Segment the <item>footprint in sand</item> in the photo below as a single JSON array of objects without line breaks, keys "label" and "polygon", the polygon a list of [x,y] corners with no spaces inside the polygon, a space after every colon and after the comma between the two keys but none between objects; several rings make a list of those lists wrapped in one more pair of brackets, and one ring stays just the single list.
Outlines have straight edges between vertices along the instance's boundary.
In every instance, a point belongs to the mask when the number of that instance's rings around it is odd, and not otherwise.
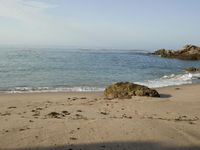
[{"label": "footprint in sand", "polygon": [[77,97],[73,97],[72,100],[74,101],[78,99]]},{"label": "footprint in sand", "polygon": [[109,115],[109,113],[105,112],[100,112],[100,114],[105,115]]},{"label": "footprint in sand", "polygon": [[12,106],[11,106],[6,109],[14,109],[18,107]]},{"label": "footprint in sand", "polygon": [[11,115],[11,113],[9,112],[4,112],[6,113],[1,113],[0,115],[3,116]]},{"label": "footprint in sand", "polygon": [[3,134],[6,133],[10,132],[9,131],[9,130],[4,129],[2,130]]},{"label": "footprint in sand", "polygon": [[69,115],[72,114],[67,111],[63,111],[61,112],[65,115]]},{"label": "footprint in sand", "polygon": [[184,116],[180,116],[174,119],[174,121],[184,121],[191,122],[199,120],[199,118],[195,116],[196,117],[190,117],[183,115]]},{"label": "footprint in sand", "polygon": [[44,109],[39,107],[37,108],[35,109],[37,110],[42,110]]},{"label": "footprint in sand", "polygon": [[76,140],[78,139],[74,137],[70,137],[70,140]]},{"label": "footprint in sand", "polygon": [[23,131],[31,129],[28,127],[23,127],[25,128],[20,128],[19,131]]},{"label": "footprint in sand", "polygon": [[132,119],[132,116],[127,116],[125,113],[124,115],[123,113],[122,118],[131,119]]},{"label": "footprint in sand", "polygon": [[88,118],[83,116],[84,115],[79,114],[75,114],[76,118],[72,118],[76,120],[79,119],[88,120]]},{"label": "footprint in sand", "polygon": [[36,113],[31,116],[35,116],[34,117],[40,116],[40,112],[36,112]]}]

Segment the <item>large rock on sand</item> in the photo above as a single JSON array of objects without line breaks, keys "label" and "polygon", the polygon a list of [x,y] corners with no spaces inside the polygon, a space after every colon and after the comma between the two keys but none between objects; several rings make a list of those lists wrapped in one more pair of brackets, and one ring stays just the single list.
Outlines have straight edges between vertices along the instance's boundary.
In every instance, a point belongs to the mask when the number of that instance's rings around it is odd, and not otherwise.
[{"label": "large rock on sand", "polygon": [[113,84],[109,86],[105,89],[104,94],[107,99],[115,99],[113,98],[128,99],[133,97],[131,96],[141,96],[156,97],[160,97],[159,93],[156,90],[148,88],[148,87],[132,83],[128,82],[120,82]]},{"label": "large rock on sand", "polygon": [[162,56],[160,57],[173,58],[174,58],[186,60],[200,60],[200,47],[193,45],[187,45],[182,48],[183,49],[177,50],[170,50],[162,49],[158,50],[151,54]]}]

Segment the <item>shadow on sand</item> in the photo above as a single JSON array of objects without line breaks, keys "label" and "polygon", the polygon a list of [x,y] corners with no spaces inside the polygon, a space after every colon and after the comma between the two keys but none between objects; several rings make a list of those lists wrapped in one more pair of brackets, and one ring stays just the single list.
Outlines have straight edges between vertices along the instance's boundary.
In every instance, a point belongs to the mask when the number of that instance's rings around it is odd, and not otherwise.
[{"label": "shadow on sand", "polygon": [[[74,144],[58,146],[44,147],[23,148],[19,149],[3,149],[6,150],[200,150],[200,145],[195,146],[185,147],[180,146],[180,147],[167,146],[163,144],[159,143],[143,142],[112,142],[108,143],[102,143],[86,144],[72,145]],[[3,150],[2,148],[1,150]]]},{"label": "shadow on sand", "polygon": [[169,94],[166,94],[160,93],[160,98],[168,98],[173,97]]}]

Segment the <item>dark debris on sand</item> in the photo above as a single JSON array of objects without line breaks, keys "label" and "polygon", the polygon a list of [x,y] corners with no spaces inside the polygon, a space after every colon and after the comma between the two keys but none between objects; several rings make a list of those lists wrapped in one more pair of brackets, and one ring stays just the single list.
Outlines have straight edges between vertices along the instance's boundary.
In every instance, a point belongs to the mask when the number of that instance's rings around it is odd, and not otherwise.
[{"label": "dark debris on sand", "polygon": [[66,116],[66,115],[70,115],[71,113],[67,111],[62,111],[61,113],[55,112],[50,112],[50,113],[45,116],[47,116],[51,118],[55,118],[60,119]]},{"label": "dark debris on sand", "polygon": [[56,112],[51,112],[48,114],[46,115],[51,118],[56,118],[58,119],[64,116],[60,113]]}]

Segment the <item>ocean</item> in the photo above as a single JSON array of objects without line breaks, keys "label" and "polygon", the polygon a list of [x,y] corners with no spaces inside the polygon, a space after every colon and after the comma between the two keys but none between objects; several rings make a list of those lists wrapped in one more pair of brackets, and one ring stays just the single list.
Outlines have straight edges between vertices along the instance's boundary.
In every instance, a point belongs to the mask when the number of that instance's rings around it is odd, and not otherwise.
[{"label": "ocean", "polygon": [[194,67],[200,67],[200,61],[188,61],[173,59],[161,58],[157,56],[149,55],[147,51],[125,50],[110,50],[76,49],[60,49],[53,48],[49,49],[45,48],[22,49],[9,48],[0,48],[0,92],[27,92],[72,91],[102,91],[108,85],[116,82],[127,81],[138,83],[154,88],[174,85],[189,84],[199,82],[200,78],[200,74],[191,74],[184,71],[184,68],[193,66]]}]

